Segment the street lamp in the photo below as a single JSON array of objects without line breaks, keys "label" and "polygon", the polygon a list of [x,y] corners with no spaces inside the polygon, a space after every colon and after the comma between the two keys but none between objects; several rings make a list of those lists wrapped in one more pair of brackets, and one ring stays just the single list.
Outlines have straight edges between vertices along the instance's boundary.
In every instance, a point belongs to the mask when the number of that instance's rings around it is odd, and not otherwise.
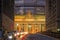
[{"label": "street lamp", "polygon": [[18,24],[17,25],[18,27]]},{"label": "street lamp", "polygon": [[60,29],[57,29],[57,31],[60,31]]}]

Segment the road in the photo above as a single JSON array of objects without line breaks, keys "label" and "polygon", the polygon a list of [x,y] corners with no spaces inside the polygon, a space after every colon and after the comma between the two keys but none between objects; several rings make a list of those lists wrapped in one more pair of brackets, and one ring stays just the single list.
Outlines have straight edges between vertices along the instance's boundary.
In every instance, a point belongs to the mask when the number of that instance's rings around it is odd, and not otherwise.
[{"label": "road", "polygon": [[[51,37],[39,34],[30,34],[27,36],[26,37],[24,40],[58,40],[58,39]],[[21,40],[19,38],[16,40]]]}]

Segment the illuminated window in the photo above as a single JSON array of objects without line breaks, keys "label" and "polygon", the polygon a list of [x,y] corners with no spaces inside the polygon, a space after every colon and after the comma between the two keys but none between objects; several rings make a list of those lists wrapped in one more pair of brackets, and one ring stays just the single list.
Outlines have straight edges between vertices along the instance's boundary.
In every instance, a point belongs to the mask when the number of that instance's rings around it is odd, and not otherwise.
[{"label": "illuminated window", "polygon": [[24,24],[22,24],[21,29],[22,32],[24,32]]},{"label": "illuminated window", "polygon": [[28,31],[31,31],[32,30],[31,26],[32,27],[29,23],[28,27]]}]

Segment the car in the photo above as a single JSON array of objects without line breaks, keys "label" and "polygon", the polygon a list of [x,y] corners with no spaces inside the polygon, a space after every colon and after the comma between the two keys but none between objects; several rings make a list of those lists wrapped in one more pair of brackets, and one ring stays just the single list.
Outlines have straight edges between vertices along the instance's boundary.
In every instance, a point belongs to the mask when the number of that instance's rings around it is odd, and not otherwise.
[{"label": "car", "polygon": [[8,32],[7,40],[15,40],[13,32]]}]

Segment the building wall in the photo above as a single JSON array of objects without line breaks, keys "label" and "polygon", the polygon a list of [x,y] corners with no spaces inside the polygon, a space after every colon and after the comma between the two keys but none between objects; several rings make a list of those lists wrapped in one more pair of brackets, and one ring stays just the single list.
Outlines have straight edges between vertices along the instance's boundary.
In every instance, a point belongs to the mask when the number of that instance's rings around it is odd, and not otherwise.
[{"label": "building wall", "polygon": [[54,31],[52,32],[57,32],[57,27],[58,29],[59,22],[56,21],[59,19],[60,19],[59,14],[59,9],[60,11],[59,6],[60,8],[59,3],[58,1],[60,0],[46,0],[46,14],[45,12],[46,16],[46,22],[47,30]]},{"label": "building wall", "polygon": [[3,3],[2,4],[3,10],[2,8],[3,13],[9,17],[10,19],[14,20],[14,0],[2,0]]},{"label": "building wall", "polygon": [[13,31],[14,26],[13,22],[14,23],[12,19],[11,19],[7,16],[4,14],[2,14],[2,21],[3,29],[6,29],[8,31]]},{"label": "building wall", "polygon": [[[38,16],[35,15],[35,16],[30,15],[33,17],[29,19],[28,16],[28,15],[23,16],[15,15],[14,18],[15,16],[14,21],[14,30],[16,30],[21,31],[23,28],[24,32],[34,33],[38,32],[42,32],[46,31],[45,20],[45,16],[44,15]],[[36,18],[35,19],[35,17],[36,17]],[[18,20],[17,21],[17,19],[18,19]],[[32,19],[32,20],[31,21],[31,19]],[[17,24],[18,24],[18,25],[17,26]]]},{"label": "building wall", "polygon": [[2,13],[2,7],[1,3],[2,5],[2,0],[0,0],[0,28],[2,28],[2,17],[1,19],[2,15],[1,16]]},{"label": "building wall", "polygon": [[[11,30],[10,25],[13,24],[14,18],[14,0],[2,0],[2,25],[5,27],[2,29],[7,29],[7,31],[13,31],[12,30],[12,28]],[[9,29],[10,27],[10,30]]]},{"label": "building wall", "polygon": [[[46,29],[45,29],[45,23],[43,22],[38,21],[38,22],[35,23],[34,21],[30,21],[28,22],[28,21],[26,21],[24,22],[24,21],[20,22],[19,21],[18,22],[14,22],[15,23],[15,26],[14,26],[15,30],[21,31],[22,30],[21,28],[24,27],[23,30],[24,30],[24,32],[29,32],[29,33],[43,32],[43,31],[46,31]],[[18,23],[18,26],[17,26],[17,23]],[[31,27],[29,27],[30,25]],[[41,27],[42,27],[42,28]],[[31,29],[30,28],[31,28]],[[30,30],[29,30],[30,29]]]},{"label": "building wall", "polygon": [[58,29],[60,29],[60,0],[57,0],[57,24],[58,22],[57,26],[58,24]]}]

